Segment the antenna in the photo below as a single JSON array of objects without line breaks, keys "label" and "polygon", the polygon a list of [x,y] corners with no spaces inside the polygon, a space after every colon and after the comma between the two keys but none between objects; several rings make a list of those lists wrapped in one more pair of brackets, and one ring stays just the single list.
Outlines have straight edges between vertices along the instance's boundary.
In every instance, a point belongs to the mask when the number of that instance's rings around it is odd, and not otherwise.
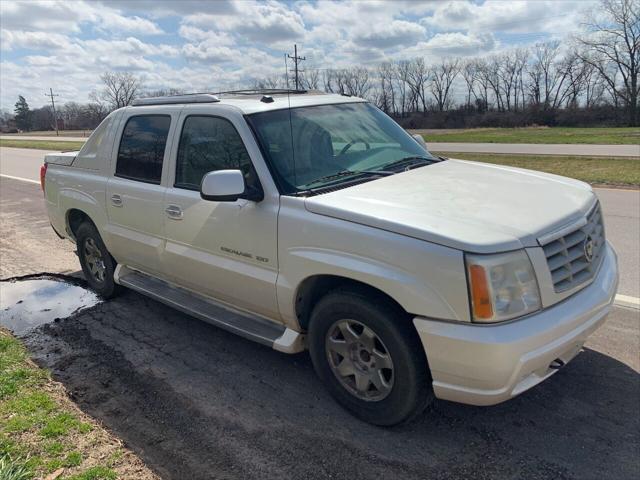
[{"label": "antenna", "polygon": [[297,53],[297,44],[294,44],[294,56],[287,55],[287,57],[292,59],[294,60],[295,76],[295,89],[299,91],[299,71],[298,66],[299,62],[306,60],[306,57],[299,57]]},{"label": "antenna", "polygon": [[54,94],[53,93],[52,88],[50,88],[50,92],[49,94],[45,93],[44,95],[48,97],[50,97],[52,105],[54,122],[54,126],[56,131],[56,136],[59,136],[57,117],[55,107],[54,97],[58,97],[60,95]]}]

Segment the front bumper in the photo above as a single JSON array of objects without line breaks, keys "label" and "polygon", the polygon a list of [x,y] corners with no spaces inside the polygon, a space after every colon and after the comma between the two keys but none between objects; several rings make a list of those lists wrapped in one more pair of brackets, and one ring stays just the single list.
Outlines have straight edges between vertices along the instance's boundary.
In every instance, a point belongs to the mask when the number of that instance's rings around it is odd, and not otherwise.
[{"label": "front bumper", "polygon": [[588,336],[603,324],[614,300],[618,282],[617,256],[609,244],[599,272],[591,284],[562,302],[524,318],[500,324],[485,325],[442,322],[416,317],[414,322],[424,347],[431,371],[435,395],[439,398],[474,405],[491,405],[505,401],[529,389],[557,372],[557,367],[566,363],[579,353]]}]

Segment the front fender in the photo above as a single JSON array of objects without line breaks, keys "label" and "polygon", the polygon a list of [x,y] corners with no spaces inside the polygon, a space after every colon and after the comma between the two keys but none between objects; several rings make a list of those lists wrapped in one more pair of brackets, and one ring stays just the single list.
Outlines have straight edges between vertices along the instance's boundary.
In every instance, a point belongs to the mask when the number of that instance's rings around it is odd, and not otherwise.
[{"label": "front fender", "polygon": [[470,321],[463,253],[458,250],[366,226],[310,213],[296,208],[289,209],[283,204],[280,211],[279,228],[279,273],[277,283],[277,296],[281,315],[287,324],[298,326],[295,308],[297,290],[304,280],[316,275],[332,275],[354,280],[371,286],[390,296],[409,313],[436,319],[463,321]]}]

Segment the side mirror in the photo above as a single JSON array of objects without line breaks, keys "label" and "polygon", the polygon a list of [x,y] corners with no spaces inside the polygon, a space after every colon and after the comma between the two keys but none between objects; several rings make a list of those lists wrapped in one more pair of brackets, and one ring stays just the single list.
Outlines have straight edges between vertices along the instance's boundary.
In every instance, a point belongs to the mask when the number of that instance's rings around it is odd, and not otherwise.
[{"label": "side mirror", "polygon": [[426,150],[428,149],[427,146],[426,142],[423,137],[422,135],[417,134],[413,134],[412,137]]},{"label": "side mirror", "polygon": [[200,192],[201,198],[205,200],[221,202],[233,202],[242,197],[245,193],[246,187],[243,174],[240,170],[219,170],[206,173],[201,181]]}]

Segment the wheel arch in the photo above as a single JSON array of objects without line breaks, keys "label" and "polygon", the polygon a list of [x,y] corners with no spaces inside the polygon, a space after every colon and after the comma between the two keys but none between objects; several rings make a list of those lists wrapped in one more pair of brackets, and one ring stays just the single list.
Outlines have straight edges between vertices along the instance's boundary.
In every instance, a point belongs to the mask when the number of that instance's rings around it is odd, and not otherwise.
[{"label": "wheel arch", "polygon": [[76,232],[80,225],[86,221],[90,222],[95,228],[96,224],[92,219],[87,213],[80,209],[76,208],[70,208],[66,213],[66,224],[67,232],[70,234],[74,241],[76,240]]},{"label": "wheel arch", "polygon": [[380,289],[376,287],[355,279],[338,275],[326,274],[319,274],[308,277],[302,281],[296,290],[295,301],[295,314],[301,329],[306,331],[308,326],[311,313],[316,303],[328,293],[335,290],[349,288],[368,296],[372,296],[383,299],[399,311],[409,316],[409,312],[404,309],[401,304],[388,294]]}]

